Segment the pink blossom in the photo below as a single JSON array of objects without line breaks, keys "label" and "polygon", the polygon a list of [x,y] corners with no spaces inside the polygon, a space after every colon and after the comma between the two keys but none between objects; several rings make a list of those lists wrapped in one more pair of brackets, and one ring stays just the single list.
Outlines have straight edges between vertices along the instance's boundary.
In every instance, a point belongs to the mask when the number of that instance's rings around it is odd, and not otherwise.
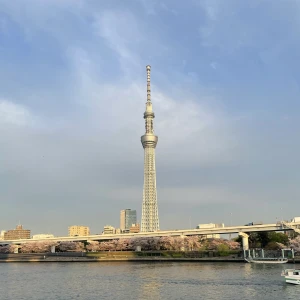
[{"label": "pink blossom", "polygon": [[290,241],[290,247],[294,249],[295,252],[300,252],[300,235],[297,236],[297,237],[291,240]]}]

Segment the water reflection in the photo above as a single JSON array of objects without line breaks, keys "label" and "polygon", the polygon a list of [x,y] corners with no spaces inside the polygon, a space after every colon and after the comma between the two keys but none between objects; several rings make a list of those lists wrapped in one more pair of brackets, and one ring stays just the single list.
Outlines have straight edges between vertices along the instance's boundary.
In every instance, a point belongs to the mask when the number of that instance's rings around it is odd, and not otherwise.
[{"label": "water reflection", "polygon": [[155,263],[151,264],[148,263],[144,265],[143,266],[144,271],[140,273],[140,277],[139,279],[140,287],[138,293],[138,299],[161,299],[160,291],[161,285],[162,287],[161,278],[159,274],[161,268],[163,268],[163,265]]},{"label": "water reflection", "polygon": [[160,285],[157,281],[154,281],[150,282],[146,282],[143,284],[139,294],[138,299],[161,299],[160,292],[161,283]]},{"label": "water reflection", "polygon": [[[37,263],[19,264],[1,264],[0,273],[1,280],[0,289],[0,299],[28,299],[32,300],[39,299],[56,300],[87,299],[91,300],[96,299],[140,299],[162,299],[166,300],[171,299],[234,299],[253,300],[261,299],[265,300],[272,299],[298,299],[299,291],[298,287],[286,285],[280,275],[282,266],[268,265],[258,265],[239,263],[150,263],[114,262],[110,263],[61,263],[41,264]],[[294,265],[286,265],[285,268],[290,268]]]}]

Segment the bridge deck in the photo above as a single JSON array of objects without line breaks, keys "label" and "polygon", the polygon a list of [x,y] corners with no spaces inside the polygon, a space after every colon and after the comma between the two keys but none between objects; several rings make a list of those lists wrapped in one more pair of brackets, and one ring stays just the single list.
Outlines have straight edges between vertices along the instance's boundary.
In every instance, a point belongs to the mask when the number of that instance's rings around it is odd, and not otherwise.
[{"label": "bridge deck", "polygon": [[126,238],[151,237],[174,236],[178,236],[185,235],[187,236],[196,235],[226,234],[243,232],[245,233],[267,231],[284,231],[293,230],[292,227],[296,228],[300,226],[300,222],[294,222],[292,223],[284,223],[291,225],[288,229],[283,223],[269,224],[260,225],[244,226],[234,226],[219,228],[202,229],[172,230],[152,232],[129,233],[123,234],[111,234],[113,235],[104,234],[84,236],[70,237],[58,237],[43,239],[34,239],[4,240],[0,241],[0,245],[7,244],[19,244],[31,242],[44,241],[52,241],[56,242],[65,241],[96,241]]}]

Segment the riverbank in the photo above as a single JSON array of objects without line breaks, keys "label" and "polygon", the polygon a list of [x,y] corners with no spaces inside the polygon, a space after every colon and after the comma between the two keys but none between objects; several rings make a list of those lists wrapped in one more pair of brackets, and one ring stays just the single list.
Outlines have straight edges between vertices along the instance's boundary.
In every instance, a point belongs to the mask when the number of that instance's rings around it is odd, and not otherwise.
[{"label": "riverbank", "polygon": [[[18,257],[14,257],[0,258],[0,263],[11,263],[15,262],[22,263],[39,262],[43,263],[60,262],[85,262],[89,263],[102,262],[148,262],[196,262],[200,263],[211,262],[237,263],[247,263],[244,259],[239,257],[235,258],[229,257],[217,257],[195,258],[188,258],[180,257],[176,258],[172,257],[117,257],[119,256],[113,257],[114,256],[106,257],[90,257],[82,256],[84,257],[70,256],[66,257],[62,256],[50,256],[44,255],[38,256],[34,256]],[[296,259],[294,260],[290,259],[288,263],[300,263],[300,259]]]},{"label": "riverbank", "polygon": [[139,262],[143,261],[162,262],[246,262],[242,259],[223,258],[217,259],[218,258],[213,259],[209,258],[174,258],[154,257],[132,258],[87,258],[81,257],[83,258],[77,257],[46,257],[44,258],[32,258],[16,259],[18,258],[10,259],[0,259],[0,263],[21,262],[40,262],[45,263],[50,262],[48,263],[55,262],[112,262],[114,261],[119,262],[123,261],[124,262]]},{"label": "riverbank", "polygon": [[[130,258],[126,259],[122,258],[110,259],[92,259],[70,258],[48,258],[44,259],[9,259],[5,260],[1,259],[0,263],[32,263],[36,262],[43,263],[50,263],[65,262],[63,263],[72,262],[82,262],[86,263],[107,262],[194,262],[200,263],[212,262],[235,263],[246,263],[246,261],[242,259],[199,259],[195,258],[195,259],[180,258],[174,259],[176,258]],[[300,259],[294,261],[289,259],[288,263],[296,263],[296,264],[300,263]]]},{"label": "riverbank", "polygon": [[[134,262],[148,261],[157,262],[229,262],[239,262],[246,263],[241,252],[231,252],[230,254],[226,255],[211,251],[210,252],[176,251],[143,251],[139,252],[131,251],[104,251],[102,252],[68,252],[46,253],[24,253],[0,254],[0,263],[19,262],[111,262],[115,261]],[[288,260],[291,263],[300,263],[300,257]]]}]

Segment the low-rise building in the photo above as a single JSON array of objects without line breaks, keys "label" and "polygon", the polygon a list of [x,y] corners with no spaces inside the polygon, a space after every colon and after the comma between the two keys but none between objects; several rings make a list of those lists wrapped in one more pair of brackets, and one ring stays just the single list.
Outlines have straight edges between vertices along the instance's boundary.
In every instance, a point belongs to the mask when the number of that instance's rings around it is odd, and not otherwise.
[{"label": "low-rise building", "polygon": [[6,230],[1,230],[0,236],[0,240],[3,240],[4,238],[4,232],[5,234]]},{"label": "low-rise building", "polygon": [[71,236],[86,236],[90,235],[90,230],[88,226],[77,225],[73,225],[68,228],[68,235]]},{"label": "low-rise building", "polygon": [[295,217],[290,221],[293,222],[300,222],[300,217]]},{"label": "low-rise building", "polygon": [[[217,224],[213,223],[208,223],[206,224],[201,224],[197,225],[196,229],[209,229],[218,228],[222,228],[224,227],[224,223]],[[220,234],[210,234],[205,236],[207,237],[205,238],[214,238],[218,239],[220,238]]]},{"label": "low-rise building", "polygon": [[27,229],[23,229],[23,227],[22,225],[18,225],[17,224],[16,229],[6,231],[5,233],[4,231],[4,240],[9,240],[26,239],[30,239],[30,237],[31,231]]},{"label": "low-rise building", "polygon": [[113,226],[107,225],[103,227],[105,228],[104,229],[103,234],[116,234],[116,230]]},{"label": "low-rise building", "polygon": [[139,233],[140,231],[140,224],[132,224],[132,225],[129,230],[130,233]]},{"label": "low-rise building", "polygon": [[54,238],[54,235],[52,234],[35,234],[37,235],[33,235],[32,238],[33,239],[41,239]]}]

